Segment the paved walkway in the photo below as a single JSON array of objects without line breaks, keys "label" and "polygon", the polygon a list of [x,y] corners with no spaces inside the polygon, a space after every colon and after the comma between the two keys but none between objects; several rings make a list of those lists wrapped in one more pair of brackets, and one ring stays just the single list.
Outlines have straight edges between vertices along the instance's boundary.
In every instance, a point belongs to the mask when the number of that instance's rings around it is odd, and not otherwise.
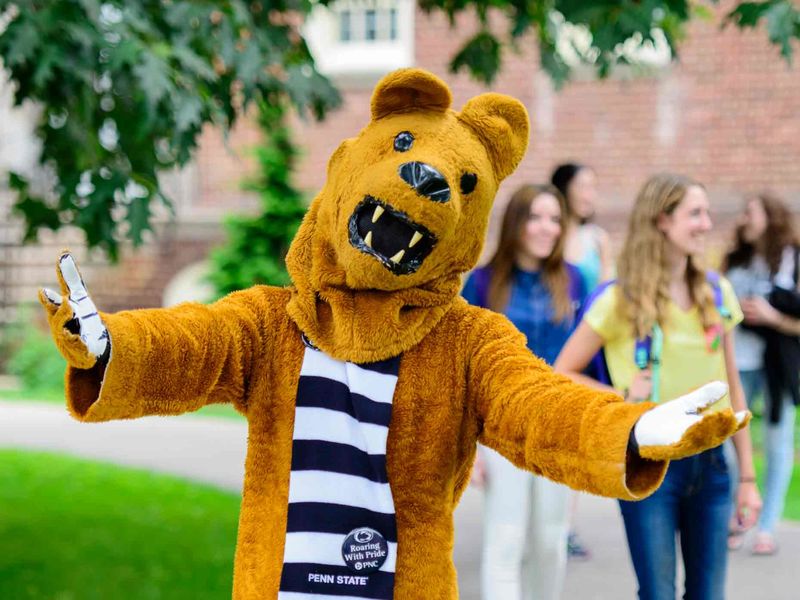
[{"label": "paved walkway", "polygon": [[[0,402],[0,447],[16,447],[59,451],[78,456],[179,475],[238,492],[241,486],[247,432],[245,422],[201,417],[153,418],[98,424],[80,424],[69,418],[64,408],[46,404]],[[564,600],[619,600],[635,598],[635,581],[629,562],[621,522],[615,501],[582,495],[579,504],[577,525],[582,537],[593,552],[592,560],[569,564]],[[782,548],[776,557],[757,558],[744,551],[730,554],[727,600],[793,600],[800,597],[797,561],[800,557],[800,525],[783,523],[778,533]],[[456,512],[456,531],[455,558],[459,573],[462,600],[478,600],[478,566],[481,538],[481,493],[469,489]]]}]

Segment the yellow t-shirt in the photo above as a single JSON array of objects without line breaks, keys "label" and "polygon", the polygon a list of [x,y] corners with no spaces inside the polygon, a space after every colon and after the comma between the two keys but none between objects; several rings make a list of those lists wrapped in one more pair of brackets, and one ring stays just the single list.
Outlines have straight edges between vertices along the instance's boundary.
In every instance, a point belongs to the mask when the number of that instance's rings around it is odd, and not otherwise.
[{"label": "yellow t-shirt", "polygon": [[[707,336],[700,319],[699,309],[694,306],[686,312],[671,301],[668,310],[668,319],[663,328],[663,343],[659,381],[659,401],[671,400],[713,380],[727,381],[722,340],[712,345],[713,335]],[[631,324],[619,315],[616,308],[616,299],[619,292],[617,285],[610,285],[590,306],[584,318],[589,325],[603,340],[606,361],[614,387],[620,390],[629,388],[637,370],[634,360],[634,350],[635,342]],[[730,313],[730,317],[722,319],[725,333],[730,332],[744,317],[730,283],[721,276],[719,282],[724,305]],[[717,409],[731,406],[727,395],[711,408]]]}]

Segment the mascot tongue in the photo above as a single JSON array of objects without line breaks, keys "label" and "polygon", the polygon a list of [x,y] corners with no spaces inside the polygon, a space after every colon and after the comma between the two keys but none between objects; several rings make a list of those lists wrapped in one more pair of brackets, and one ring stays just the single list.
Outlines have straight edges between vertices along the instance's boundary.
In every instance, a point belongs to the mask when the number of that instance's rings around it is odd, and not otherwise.
[{"label": "mascot tongue", "polygon": [[315,200],[296,235],[286,259],[288,270],[295,287],[287,308],[290,316],[313,344],[335,359],[358,363],[373,362],[397,356],[420,342],[435,326],[450,307],[460,288],[460,278],[457,272],[417,287],[390,291],[347,288],[342,268],[336,264],[333,252],[327,251],[325,235],[316,235],[318,200]]}]

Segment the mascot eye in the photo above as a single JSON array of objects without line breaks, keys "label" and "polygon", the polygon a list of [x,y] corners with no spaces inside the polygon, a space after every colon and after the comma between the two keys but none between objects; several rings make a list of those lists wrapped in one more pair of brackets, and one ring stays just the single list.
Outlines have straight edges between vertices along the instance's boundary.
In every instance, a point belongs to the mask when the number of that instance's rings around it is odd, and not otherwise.
[{"label": "mascot eye", "polygon": [[466,195],[472,192],[475,188],[477,184],[477,175],[472,173],[466,173],[461,176],[460,185],[461,193]]},{"label": "mascot eye", "polygon": [[394,149],[399,152],[405,152],[411,149],[414,139],[413,135],[409,132],[405,131],[400,133],[395,137],[394,142]]}]

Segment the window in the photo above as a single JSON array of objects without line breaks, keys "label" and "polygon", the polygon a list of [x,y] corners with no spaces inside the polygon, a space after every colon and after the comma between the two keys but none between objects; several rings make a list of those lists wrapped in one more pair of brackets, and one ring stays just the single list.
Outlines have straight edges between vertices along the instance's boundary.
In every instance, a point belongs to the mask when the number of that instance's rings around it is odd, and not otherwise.
[{"label": "window", "polygon": [[389,28],[389,38],[393,40],[397,39],[397,8],[392,8],[389,12],[390,23]]},{"label": "window", "polygon": [[376,11],[373,9],[369,9],[365,11],[365,32],[364,39],[371,41],[375,41],[377,36],[376,17]]},{"label": "window", "polygon": [[339,30],[339,37],[340,41],[345,42],[352,40],[351,17],[351,11],[347,10],[339,11],[339,21],[340,25]]},{"label": "window", "polygon": [[339,0],[326,7],[317,5],[313,10],[305,26],[305,35],[320,71],[334,77],[355,77],[371,83],[389,70],[413,65],[413,35],[416,3],[412,0]]}]

